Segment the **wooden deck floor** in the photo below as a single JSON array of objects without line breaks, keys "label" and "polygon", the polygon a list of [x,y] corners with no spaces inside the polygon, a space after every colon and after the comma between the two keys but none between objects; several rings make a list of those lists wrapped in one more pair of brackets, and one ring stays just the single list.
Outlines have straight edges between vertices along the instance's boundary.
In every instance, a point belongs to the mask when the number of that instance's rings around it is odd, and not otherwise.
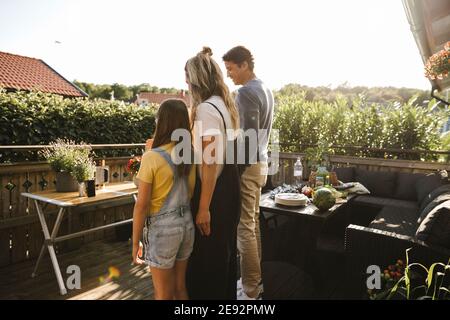
[{"label": "wooden deck floor", "polygon": [[[118,300],[153,300],[153,290],[151,275],[145,266],[131,266],[131,242],[113,242],[104,240],[87,244],[74,251],[59,255],[58,257],[64,281],[71,275],[65,272],[69,265],[78,265],[81,270],[81,289],[68,290],[68,294],[63,296],[59,295],[59,290],[49,256],[47,252],[39,267],[38,274],[35,278],[30,278],[34,267],[35,260],[0,268],[0,299],[55,299],[59,300],[63,299],[80,300],[88,299],[103,300],[113,299]],[[101,283],[100,277],[108,277],[108,269],[111,265],[120,270],[120,276],[115,280]]]}]

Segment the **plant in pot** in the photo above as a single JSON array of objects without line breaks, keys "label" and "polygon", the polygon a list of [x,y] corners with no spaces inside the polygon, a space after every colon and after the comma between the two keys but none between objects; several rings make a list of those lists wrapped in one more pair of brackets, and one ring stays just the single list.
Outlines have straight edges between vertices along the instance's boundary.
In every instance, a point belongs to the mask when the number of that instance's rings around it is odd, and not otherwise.
[{"label": "plant in pot", "polygon": [[50,146],[41,151],[40,155],[48,161],[51,167],[56,173],[56,192],[70,192],[77,191],[79,188],[78,184],[74,175],[75,166],[81,161],[89,161],[89,156],[91,149],[91,147],[81,143],[83,145],[77,145],[74,141],[65,139],[58,139],[48,145]]},{"label": "plant in pot", "polygon": [[86,196],[86,188],[88,183],[94,183],[94,196],[95,194],[95,183],[94,176],[96,169],[95,162],[91,158],[87,157],[88,158],[78,158],[75,160],[75,164],[72,172],[72,176],[77,180],[78,184],[79,196]]},{"label": "plant in pot", "polygon": [[320,167],[324,167],[329,168],[329,154],[331,151],[329,142],[318,141],[317,147],[310,147],[305,150],[305,155],[303,159],[305,163],[304,164],[304,168],[306,168],[305,177],[309,177],[310,175],[314,176],[314,181],[315,179],[316,173]]}]

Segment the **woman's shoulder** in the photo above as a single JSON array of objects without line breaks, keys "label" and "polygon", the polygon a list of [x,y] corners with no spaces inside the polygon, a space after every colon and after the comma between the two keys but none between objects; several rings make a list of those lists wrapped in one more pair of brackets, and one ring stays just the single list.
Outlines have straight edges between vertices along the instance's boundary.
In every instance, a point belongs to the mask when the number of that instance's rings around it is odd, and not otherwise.
[{"label": "woman's shoulder", "polygon": [[205,102],[200,103],[197,109],[197,115],[206,115],[210,117],[212,116],[212,117],[220,119],[220,115],[215,107],[209,103],[215,104],[214,105],[222,112],[222,106],[215,101],[209,100],[203,101]]},{"label": "woman's shoulder", "polygon": [[206,113],[217,116],[217,117],[221,118],[219,113],[218,113],[217,109],[225,116],[228,112],[225,103],[221,97],[217,96],[212,96],[200,104],[197,110],[197,112],[201,112]]},{"label": "woman's shoulder", "polygon": [[156,154],[158,153],[153,150],[147,150],[142,156],[142,162],[152,162],[158,155]]},{"label": "woman's shoulder", "polygon": [[155,163],[155,161],[158,161],[162,157],[159,152],[153,149],[150,149],[144,153],[142,157],[142,161],[144,161],[150,163]]},{"label": "woman's shoulder", "polygon": [[173,142],[171,143],[165,144],[158,147],[154,149],[151,149],[145,152],[143,156],[143,160],[144,158],[151,159],[158,158],[158,159],[162,157],[161,152],[165,152],[171,154],[171,152],[176,143]]}]

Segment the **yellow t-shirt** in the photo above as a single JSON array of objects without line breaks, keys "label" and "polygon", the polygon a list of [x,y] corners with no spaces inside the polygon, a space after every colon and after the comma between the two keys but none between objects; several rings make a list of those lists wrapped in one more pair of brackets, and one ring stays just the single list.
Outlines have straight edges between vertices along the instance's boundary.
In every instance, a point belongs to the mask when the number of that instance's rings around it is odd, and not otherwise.
[{"label": "yellow t-shirt", "polygon": [[[136,177],[140,180],[152,184],[151,196],[150,213],[155,213],[159,211],[172,187],[173,183],[173,175],[171,167],[163,157],[158,153],[151,150],[145,152],[142,158],[139,172]],[[195,184],[195,165],[192,165],[188,180],[189,199],[192,197]],[[169,153],[169,156],[176,143],[170,143],[158,147]]]}]

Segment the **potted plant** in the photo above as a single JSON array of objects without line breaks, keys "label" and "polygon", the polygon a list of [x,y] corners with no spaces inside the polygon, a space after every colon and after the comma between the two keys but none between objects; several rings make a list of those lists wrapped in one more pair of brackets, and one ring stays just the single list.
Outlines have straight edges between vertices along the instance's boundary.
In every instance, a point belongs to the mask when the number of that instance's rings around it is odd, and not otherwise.
[{"label": "potted plant", "polygon": [[324,142],[319,142],[317,147],[310,147],[305,150],[305,155],[303,159],[305,163],[303,165],[305,172],[305,177],[309,177],[311,173],[315,173],[320,167],[324,167],[329,168],[329,156],[330,148],[328,143]]},{"label": "potted plant", "polygon": [[425,66],[425,75],[428,79],[433,80],[437,79],[441,80],[447,77],[450,71],[450,40],[445,45],[443,49],[429,57]]},{"label": "potted plant", "polygon": [[77,182],[78,178],[84,179],[81,175],[82,170],[87,171],[87,168],[82,169],[82,163],[88,163],[91,161],[89,157],[91,147],[81,143],[83,145],[77,145],[73,140],[59,139],[50,143],[48,147],[41,151],[40,153],[49,163],[51,167],[56,173],[56,192],[70,192],[80,190]]},{"label": "potted plant", "polygon": [[72,173],[72,176],[77,180],[78,184],[79,196],[86,196],[86,185],[88,181],[92,181],[94,179],[94,175],[96,170],[96,166],[94,161],[90,158],[80,157],[75,160],[75,162]]}]

